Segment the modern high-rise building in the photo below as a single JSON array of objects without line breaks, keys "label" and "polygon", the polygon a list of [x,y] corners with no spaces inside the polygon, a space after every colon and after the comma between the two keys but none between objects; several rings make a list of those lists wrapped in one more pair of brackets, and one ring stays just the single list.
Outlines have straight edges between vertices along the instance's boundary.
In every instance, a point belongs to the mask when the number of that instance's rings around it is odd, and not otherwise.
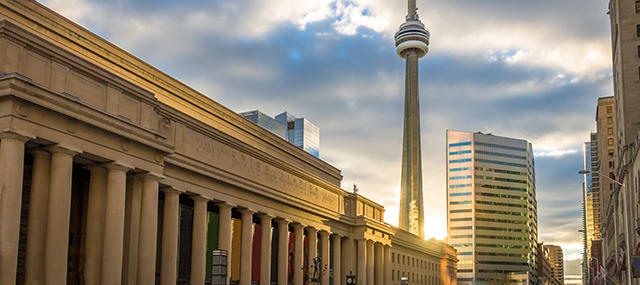
[{"label": "modern high-rise building", "polygon": [[287,133],[286,134],[286,139],[293,144],[313,155],[319,158],[320,136],[320,129],[305,118],[298,118],[287,112],[283,112],[275,117],[275,120],[286,126]]},{"label": "modern high-rise building", "polygon": [[253,111],[243,112],[239,114],[241,115],[265,129],[275,134],[316,157],[319,157],[320,137],[320,129],[305,118],[298,118],[285,111],[273,118],[257,110]]},{"label": "modern high-rise building", "polygon": [[287,139],[287,126],[278,121],[271,117],[257,110],[252,111],[239,113],[247,119],[255,123],[259,126],[263,128],[284,139]]},{"label": "modern high-rise building", "polygon": [[424,219],[422,177],[420,122],[419,91],[419,59],[427,54],[430,36],[428,31],[419,19],[415,0],[409,0],[406,21],[400,27],[395,36],[396,53],[406,61],[405,101],[404,112],[403,143],[401,184],[401,195],[399,219],[399,228],[406,230],[414,234],[424,237]]},{"label": "modern high-rise building", "polygon": [[[598,133],[594,132],[590,134],[590,141],[583,144],[583,167],[586,171],[583,178],[582,188],[583,202],[583,252],[582,273],[585,280],[590,278],[593,274],[594,270],[591,266],[592,254],[591,250],[592,246],[592,242],[600,240],[600,231],[601,221],[600,204],[601,200],[600,191],[600,183],[598,174],[600,169],[598,157]],[[597,252],[595,256],[600,256]]]},{"label": "modern high-rise building", "polygon": [[561,284],[564,284],[564,265],[563,252],[561,246],[551,245],[544,245],[544,248],[548,250],[549,255],[549,259],[551,266],[552,275],[558,280],[559,280]]},{"label": "modern high-rise building", "polygon": [[535,179],[535,166],[532,145],[525,140],[497,136],[488,134],[447,130],[447,206],[448,242],[457,250],[458,260],[458,284],[482,284],[488,282],[500,282],[508,280],[520,284],[536,284],[537,277],[537,209]]}]

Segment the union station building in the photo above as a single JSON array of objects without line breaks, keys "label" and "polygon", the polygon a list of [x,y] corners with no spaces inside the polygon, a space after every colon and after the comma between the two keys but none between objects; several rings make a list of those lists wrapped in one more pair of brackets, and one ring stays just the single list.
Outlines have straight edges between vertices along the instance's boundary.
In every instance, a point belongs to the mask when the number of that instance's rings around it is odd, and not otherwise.
[{"label": "union station building", "polygon": [[423,239],[385,223],[383,206],[340,187],[342,177],[340,170],[300,149],[40,4],[30,0],[1,0],[0,5],[0,284],[103,284],[210,284],[214,252],[226,252],[228,259],[227,284],[308,284],[313,281],[323,285],[344,285],[347,275],[355,275],[359,285],[400,284],[401,277],[407,277],[409,284],[456,284],[456,252],[443,242]]}]

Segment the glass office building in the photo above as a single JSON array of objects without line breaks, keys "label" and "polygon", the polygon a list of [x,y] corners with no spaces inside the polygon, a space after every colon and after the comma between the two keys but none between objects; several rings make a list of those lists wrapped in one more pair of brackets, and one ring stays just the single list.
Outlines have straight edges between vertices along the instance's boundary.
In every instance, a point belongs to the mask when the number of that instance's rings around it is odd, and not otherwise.
[{"label": "glass office building", "polygon": [[269,116],[257,110],[253,110],[255,111],[251,111],[239,113],[247,119],[255,123],[261,127],[281,137],[281,138],[286,139],[287,131],[286,126]]},{"label": "glass office building", "polygon": [[275,119],[287,127],[287,140],[298,147],[319,158],[320,136],[320,129],[304,118],[297,118],[289,113],[287,112],[283,112],[275,117]]},{"label": "glass office building", "polygon": [[458,284],[504,284],[537,284],[537,209],[535,179],[535,166],[532,145],[525,140],[502,137],[489,134],[455,131],[448,130],[447,135],[447,215],[449,244],[456,248],[458,256]]},{"label": "glass office building", "polygon": [[316,157],[319,157],[320,139],[320,129],[305,118],[298,118],[287,112],[284,112],[276,116],[275,119],[257,110],[239,113],[245,117],[245,118],[268,130],[286,140]]}]

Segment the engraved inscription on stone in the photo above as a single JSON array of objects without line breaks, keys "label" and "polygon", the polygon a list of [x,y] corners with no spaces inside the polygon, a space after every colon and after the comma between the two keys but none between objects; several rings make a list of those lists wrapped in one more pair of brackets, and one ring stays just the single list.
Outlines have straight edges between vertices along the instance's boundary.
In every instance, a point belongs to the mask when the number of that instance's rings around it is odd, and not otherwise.
[{"label": "engraved inscription on stone", "polygon": [[182,152],[187,156],[191,158],[240,176],[255,182],[269,187],[276,190],[296,197],[336,212],[339,211],[338,202],[338,194],[322,188],[296,176],[290,174],[278,168],[261,161],[253,157],[203,135],[189,128],[185,128],[183,139],[182,150],[178,149],[177,151]]}]

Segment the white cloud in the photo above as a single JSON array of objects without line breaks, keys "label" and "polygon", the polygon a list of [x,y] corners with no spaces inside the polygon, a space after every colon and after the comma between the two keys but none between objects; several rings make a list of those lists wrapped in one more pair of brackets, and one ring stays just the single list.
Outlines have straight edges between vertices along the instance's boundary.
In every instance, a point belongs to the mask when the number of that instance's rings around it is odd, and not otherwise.
[{"label": "white cloud", "polygon": [[581,150],[575,149],[561,149],[557,150],[551,150],[547,151],[543,150],[536,152],[535,155],[537,157],[548,157],[559,158],[568,155],[574,154],[579,152]]}]

